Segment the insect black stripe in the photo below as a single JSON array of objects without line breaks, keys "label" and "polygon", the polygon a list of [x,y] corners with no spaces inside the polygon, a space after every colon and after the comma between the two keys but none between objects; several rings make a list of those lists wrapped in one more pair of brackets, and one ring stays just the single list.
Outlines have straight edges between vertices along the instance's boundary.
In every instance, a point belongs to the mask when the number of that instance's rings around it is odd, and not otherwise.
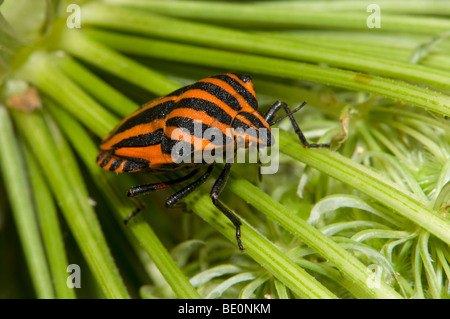
[{"label": "insect black stripe", "polygon": [[199,89],[209,93],[219,99],[225,103],[234,110],[238,111],[242,108],[238,100],[231,94],[227,91],[221,87],[213,83],[205,82],[196,82],[196,83],[192,85],[191,89]]},{"label": "insect black stripe", "polygon": [[157,119],[161,119],[165,118],[172,108],[174,104],[174,101],[166,101],[148,109],[140,113],[136,116],[131,117],[120,126],[110,135],[112,136],[132,128],[137,125],[149,123]]},{"label": "insect black stripe", "polygon": [[251,128],[252,127],[248,125],[237,118],[236,117],[233,121],[232,127],[236,129],[243,129],[244,131]]},{"label": "insect black stripe", "polygon": [[265,127],[265,126],[258,117],[257,117],[253,114],[246,112],[241,112],[238,114],[244,117],[250,121],[253,125],[259,128]]},{"label": "insect black stripe", "polygon": [[145,147],[158,144],[161,143],[161,139],[163,134],[163,129],[158,129],[153,132],[134,136],[124,139],[117,143],[113,145],[112,149],[113,148],[115,149],[123,147]]},{"label": "insect black stripe", "polygon": [[196,111],[202,111],[209,115],[209,116],[214,118],[220,122],[227,125],[231,124],[232,118],[230,115],[216,104],[200,98],[184,98],[177,101],[175,108],[188,108],[192,109]]},{"label": "insect black stripe", "polygon": [[96,161],[97,162],[99,162],[103,157],[105,154],[105,152],[101,151],[100,151],[97,156]]},{"label": "insect black stripe", "polygon": [[129,162],[139,163],[145,166],[149,166],[147,165],[151,162],[150,161],[145,159],[134,157],[127,156],[117,155],[113,153],[112,154],[112,155],[117,157],[121,159],[122,160],[131,161]]},{"label": "insect black stripe", "polygon": [[217,75],[219,76],[214,76],[211,78],[217,78],[230,85],[236,92],[242,96],[245,100],[252,108],[257,109],[258,107],[258,103],[256,99],[252,93],[250,92],[237,81],[231,77],[227,75]]},{"label": "insect black stripe", "polygon": [[123,170],[124,172],[128,172],[136,170],[140,170],[149,166],[143,163],[139,163],[131,161],[126,161],[124,165]]},{"label": "insect black stripe", "polygon": [[114,159],[109,168],[110,171],[114,171],[120,166],[123,161],[116,159]]},{"label": "insect black stripe", "polygon": [[[190,118],[184,117],[173,117],[166,121],[166,126],[173,126],[186,131],[190,134],[198,138],[209,140],[213,145],[217,145],[221,146],[232,142],[231,138],[225,135],[220,129],[212,127],[208,125],[201,123],[201,130],[195,127],[195,125],[200,125],[200,123],[198,122],[194,124],[194,120]],[[165,148],[163,147],[162,151],[165,152],[170,151],[170,147]],[[170,135],[165,138],[170,139]]]},{"label": "insect black stripe", "polygon": [[103,168],[104,167],[108,164],[111,159],[111,157],[110,156],[106,156],[103,160],[99,165],[99,166]]}]

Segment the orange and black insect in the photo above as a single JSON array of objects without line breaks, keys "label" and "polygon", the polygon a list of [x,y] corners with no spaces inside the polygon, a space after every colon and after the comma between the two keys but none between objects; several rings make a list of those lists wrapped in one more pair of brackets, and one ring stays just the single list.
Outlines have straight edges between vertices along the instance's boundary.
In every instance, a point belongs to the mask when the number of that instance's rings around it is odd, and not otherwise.
[{"label": "orange and black insect", "polygon": [[[179,89],[165,96],[152,101],[121,121],[114,130],[103,138],[100,146],[101,150],[97,157],[97,164],[104,169],[115,172],[150,172],[157,173],[182,169],[191,171],[179,179],[159,183],[137,186],[130,189],[127,195],[132,198],[157,190],[164,189],[176,184],[192,179],[206,166],[205,172],[191,183],[168,198],[166,202],[166,206],[173,206],[206,181],[214,167],[214,163],[177,163],[172,155],[173,147],[183,139],[173,131],[180,128],[189,134],[183,141],[189,143],[191,155],[208,147],[219,149],[231,144],[235,145],[239,136],[238,132],[252,128],[257,134],[253,138],[262,146],[273,146],[273,140],[269,130],[272,125],[285,117],[289,118],[303,146],[308,147],[328,147],[328,144],[309,144],[292,115],[306,105],[304,103],[292,112],[285,102],[276,101],[264,116],[258,110],[258,103],[251,79],[248,75],[225,74],[210,77]],[[231,169],[232,163],[227,160],[221,173],[213,185],[210,196],[215,206],[229,218],[236,228],[236,237],[239,249],[243,250],[240,228],[241,222],[237,216],[221,203],[218,197],[225,185]],[[209,128],[213,128],[223,135],[222,143],[214,145],[214,140],[206,139],[202,133]],[[286,113],[285,116],[273,122],[277,111],[283,108]],[[194,123],[201,123],[200,137],[194,127]],[[127,217],[126,222],[140,211],[140,207]],[[258,134],[264,131],[264,136]],[[245,145],[248,145],[248,136]]]}]

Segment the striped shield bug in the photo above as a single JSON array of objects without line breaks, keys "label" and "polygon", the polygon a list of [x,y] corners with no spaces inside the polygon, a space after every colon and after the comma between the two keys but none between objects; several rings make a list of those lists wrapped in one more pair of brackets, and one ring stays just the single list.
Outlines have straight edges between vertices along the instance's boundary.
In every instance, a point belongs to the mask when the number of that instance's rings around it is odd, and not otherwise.
[{"label": "striped shield bug", "polygon": [[[306,103],[291,111],[285,102],[276,101],[264,116],[258,110],[258,103],[250,76],[237,74],[224,74],[207,78],[179,89],[165,96],[147,103],[143,107],[124,119],[102,140],[96,162],[103,169],[119,173],[126,172],[145,172],[158,173],[176,170],[189,170],[187,174],[179,179],[133,187],[128,192],[127,196],[136,200],[136,196],[147,194],[152,191],[164,189],[189,180],[194,180],[189,184],[166,199],[166,206],[172,207],[207,180],[214,168],[214,162],[177,161],[178,152],[173,152],[182,142],[183,158],[192,158],[195,153],[204,151],[208,148],[218,151],[237,144],[238,138],[244,138],[246,148],[252,139],[259,147],[272,146],[274,142],[271,133],[271,126],[285,117],[289,118],[303,146],[313,148],[329,146],[325,144],[309,144],[292,115],[301,109]],[[239,249],[244,250],[241,240],[240,219],[219,200],[219,196],[226,183],[233,163],[227,159],[223,169],[214,184],[210,193],[213,204],[232,222],[236,229],[236,238]],[[216,138],[220,134],[219,144],[215,139],[207,138],[205,134],[208,129],[214,129]],[[125,224],[144,207],[137,200],[138,208],[125,219]],[[276,114],[282,108],[286,114],[274,121]],[[241,132],[248,132],[250,128],[257,133],[242,136]],[[204,167],[204,173],[199,174]]]}]

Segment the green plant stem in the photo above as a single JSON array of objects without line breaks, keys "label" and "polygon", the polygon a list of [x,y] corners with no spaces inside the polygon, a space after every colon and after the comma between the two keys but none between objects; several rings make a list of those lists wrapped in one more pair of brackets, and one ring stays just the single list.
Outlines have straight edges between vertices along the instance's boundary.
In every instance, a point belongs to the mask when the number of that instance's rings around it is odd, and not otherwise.
[{"label": "green plant stem", "polygon": [[[373,2],[369,1],[341,0],[330,1],[324,0],[289,1],[272,1],[274,0],[257,3],[262,7],[266,6],[267,8],[276,7],[285,10],[290,10],[295,9],[299,10],[322,11],[352,11],[367,12],[367,6]],[[430,0],[425,2],[418,0],[399,0],[395,1],[387,0],[378,0],[376,4],[385,12],[393,13],[394,12],[403,14],[408,13],[425,14],[446,15],[450,15],[450,7],[445,0]],[[106,0],[114,2],[124,0]],[[141,1],[139,0],[130,0],[133,1]]]},{"label": "green plant stem", "polygon": [[94,210],[90,202],[90,199],[85,182],[78,164],[71,148],[54,121],[44,110],[42,114],[46,125],[51,134],[51,136],[55,142],[54,145],[57,151],[57,158],[59,158],[63,167],[70,168],[65,171],[70,185],[73,185],[73,189],[72,193],[76,197],[81,208],[80,213],[84,213],[93,234],[97,236],[97,241],[99,246],[108,247],[108,245],[103,235],[101,227]]},{"label": "green plant stem", "polygon": [[[306,31],[284,32],[276,31],[258,33],[264,36],[272,37],[294,41],[298,43],[322,47],[326,47],[333,50],[337,54],[341,51],[349,52],[364,56],[374,56],[385,60],[388,56],[390,61],[394,60],[403,63],[410,61],[411,55],[424,40],[420,37],[415,37],[406,40],[404,35],[398,33],[395,37],[392,35],[386,35],[380,36],[380,34],[371,35],[366,32],[363,36],[357,33],[353,32],[317,31]],[[431,51],[424,60],[423,58],[418,64],[448,72],[450,72],[450,56],[445,49]],[[403,39],[399,40],[400,36]]]},{"label": "green plant stem", "polygon": [[[282,282],[294,293],[304,298],[323,299],[337,298],[337,297],[304,270],[298,266],[264,237],[251,227],[249,224],[242,220],[243,224],[241,229],[245,236],[245,242],[246,252],[257,262],[271,273],[275,277]],[[203,195],[195,200],[192,195],[186,199],[189,206],[203,219],[231,240],[235,241],[235,228],[229,221],[212,203],[208,195]]]},{"label": "green plant stem", "polygon": [[[332,10],[328,8],[320,10],[310,10],[309,4],[305,4],[307,9],[302,9],[302,6],[296,7],[297,4],[288,3],[284,5],[278,3],[271,5],[254,3],[248,4],[219,2],[215,3],[200,1],[186,1],[180,2],[136,0],[107,0],[107,2],[125,6],[133,6],[140,9],[145,9],[174,16],[195,19],[225,23],[232,23],[254,28],[261,27],[286,27],[295,28],[316,27],[334,29],[369,30],[366,22],[371,13],[366,13],[367,6],[360,6],[362,10],[357,10],[357,6],[350,12]],[[407,32],[432,35],[450,29],[450,23],[446,18],[401,15],[390,13],[382,13],[382,31]],[[340,1],[336,1],[335,6],[339,6]]]},{"label": "green plant stem", "polygon": [[22,157],[8,112],[5,106],[0,105],[0,166],[4,180],[6,189],[12,210],[17,229],[28,267],[34,289],[38,298],[54,298],[55,294],[52,284],[49,267],[48,267],[44,248],[40,236],[38,226],[33,207],[31,196],[28,192],[28,182],[25,168]]},{"label": "green plant stem", "polygon": [[383,282],[378,289],[372,289],[367,283],[369,278],[366,265],[365,266],[331,239],[312,226],[308,224],[304,220],[293,214],[285,207],[246,180],[236,178],[232,176],[227,186],[238,196],[244,199],[250,204],[277,222],[288,231],[292,233],[303,240],[305,244],[317,251],[321,256],[335,265],[345,276],[348,282],[352,282],[354,287],[347,287],[357,296],[363,298],[379,298],[383,299],[402,298],[390,287]]},{"label": "green plant stem", "polygon": [[422,266],[420,248],[420,242],[416,242],[414,250],[414,255],[411,256],[413,268],[414,279],[415,283],[414,287],[416,292],[415,297],[421,299],[425,299],[424,294],[422,282]]},{"label": "green plant stem", "polygon": [[109,113],[90,96],[62,73],[52,62],[46,51],[36,51],[31,55],[27,61],[17,72],[17,76],[32,83],[36,86],[43,92],[57,101],[82,122],[100,136],[106,135],[110,130],[112,126],[118,123],[119,119]]},{"label": "green plant stem", "polygon": [[383,107],[371,106],[368,110],[370,113],[381,114],[385,113],[394,116],[400,116],[410,120],[412,119],[418,122],[427,124],[427,125],[441,129],[446,132],[445,134],[450,136],[450,127],[445,119],[438,119],[431,117],[425,115],[420,113],[409,110],[403,110],[395,108],[389,108]]},{"label": "green plant stem", "polygon": [[66,55],[55,55],[51,57],[60,69],[78,85],[87,92],[98,100],[104,105],[120,116],[124,117],[130,114],[139,108],[139,106],[104,81],[79,63],[74,59]]},{"label": "green plant stem", "polygon": [[[95,183],[102,192],[110,201],[112,207],[117,214],[118,220],[121,224],[125,217],[136,208],[128,198],[118,190],[114,182],[115,176],[109,172],[104,171],[95,164],[95,157],[98,149],[86,131],[77,121],[72,118],[65,112],[52,103],[47,100],[46,107],[51,113],[74,147],[92,176]],[[148,254],[175,293],[180,298],[190,298],[198,299],[200,296],[174,261],[166,249],[160,241],[148,223],[144,222],[138,215],[127,227],[134,237]]]},{"label": "green plant stem", "polygon": [[232,69],[258,74],[277,76],[286,78],[299,79],[340,87],[352,90],[366,92],[384,96],[409,103],[446,115],[450,115],[450,97],[441,93],[399,81],[380,77],[357,73],[350,71],[273,58],[192,46],[183,44],[173,43],[139,37],[125,36],[116,33],[94,30],[88,30],[88,34],[95,39],[113,48],[127,53],[201,65]]},{"label": "green plant stem", "polygon": [[[120,120],[106,111],[96,102],[68,78],[49,61],[49,56],[44,52],[39,52],[34,54],[34,63],[27,64],[21,69],[20,73],[30,79],[45,92],[57,101],[99,136],[102,137],[108,133]],[[162,269],[166,267],[167,271],[161,273],[166,274],[166,278],[180,298],[199,298],[198,294],[187,281],[173,261],[152,230],[148,226],[141,225],[135,227],[137,233],[135,237],[139,239],[143,246],[152,257],[155,263]],[[121,206],[122,219],[134,209],[129,205]],[[95,147],[95,151],[92,151],[90,160],[95,166],[95,157],[97,150]],[[102,120],[96,121],[96,115],[100,113],[105,115]],[[66,69],[69,75],[74,76],[74,69]],[[63,90],[57,89],[61,84],[65,89]],[[89,115],[94,115],[92,119]],[[102,185],[100,189],[105,188]],[[98,89],[102,89],[101,85]]]},{"label": "green plant stem", "polygon": [[75,289],[67,287],[67,276],[68,278],[67,266],[69,265],[64,245],[64,238],[59,223],[59,219],[54,202],[49,189],[40,172],[35,159],[27,149],[25,156],[30,181],[30,185],[33,190],[33,195],[43,238],[45,245],[52,277],[52,281],[55,288],[56,297],[62,299],[71,299],[76,298]]},{"label": "green plant stem", "polygon": [[439,244],[436,250],[438,259],[441,264],[442,264],[444,271],[445,274],[447,278],[447,280],[450,280],[450,268],[449,261],[446,259],[445,254],[445,253],[447,250],[443,245]]},{"label": "green plant stem", "polygon": [[[425,83],[430,85],[450,89],[449,72],[438,70],[424,66],[361,54],[328,48],[318,45],[302,42],[301,43],[287,40],[280,38],[248,33],[236,30],[204,24],[169,18],[119,6],[115,7],[97,3],[93,3],[83,8],[85,23],[125,31],[137,32],[148,36],[205,46],[213,46],[228,50],[235,50],[257,55],[270,56],[278,58],[296,60],[301,62],[324,63],[334,67],[349,69],[359,72],[366,72],[413,82]],[[184,7],[187,3],[155,1],[151,6],[145,7],[150,10],[157,11],[158,6],[168,6],[167,10],[163,10],[165,14],[173,14],[177,9],[185,13]],[[209,16],[211,3],[203,3],[197,12],[202,12]],[[272,16],[273,12],[269,9],[266,14]],[[250,12],[247,16],[254,16]],[[235,10],[240,12],[241,8]]]},{"label": "green plant stem", "polygon": [[421,232],[419,236],[418,244],[421,258],[424,266],[426,276],[428,281],[430,292],[434,299],[440,299],[440,293],[437,282],[438,282],[435,270],[433,266],[433,261],[430,255],[429,248],[428,249],[430,234],[427,232]]},{"label": "green plant stem", "polygon": [[79,190],[83,185],[72,185],[73,178],[67,175],[67,170],[77,171],[79,167],[63,167],[56,145],[58,143],[52,136],[42,116],[36,112],[29,114],[14,112],[14,119],[17,126],[37,160],[61,208],[65,218],[93,274],[106,298],[130,298],[119,274],[102,233],[98,233],[99,227],[91,224],[96,220],[95,216],[87,217],[92,213],[91,209],[87,211],[77,195]]},{"label": "green plant stem", "polygon": [[161,74],[142,65],[91,39],[83,35],[83,32],[79,30],[73,30],[67,29],[61,34],[59,46],[65,50],[78,58],[98,67],[117,76],[121,77],[134,84],[158,95],[163,95],[175,90],[179,85],[169,80]]},{"label": "green plant stem", "polygon": [[396,185],[368,168],[338,154],[338,153],[317,149],[307,149],[298,146],[298,142],[294,139],[284,132],[280,132],[280,151],[289,156],[321,171],[363,193],[407,218],[450,245],[450,221],[426,207],[415,198],[413,194],[401,191]]}]

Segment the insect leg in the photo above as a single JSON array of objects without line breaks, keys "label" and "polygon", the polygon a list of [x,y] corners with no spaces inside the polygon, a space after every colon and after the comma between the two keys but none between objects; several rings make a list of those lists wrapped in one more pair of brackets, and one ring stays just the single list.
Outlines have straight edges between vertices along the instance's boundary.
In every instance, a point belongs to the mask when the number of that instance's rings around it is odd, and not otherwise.
[{"label": "insect leg", "polygon": [[166,201],[166,206],[171,207],[175,206],[180,200],[184,198],[197,188],[203,184],[207,179],[210,175],[214,167],[212,163],[208,168],[206,172],[199,178],[179,191],[170,196]]},{"label": "insect leg", "polygon": [[228,208],[222,204],[218,198],[225,185],[231,170],[231,163],[226,163],[224,168],[220,175],[213,186],[210,195],[214,205],[231,221],[236,228],[236,238],[238,246],[241,251],[245,250],[241,242],[241,235],[240,226],[242,225],[240,219],[232,212]]},{"label": "insect leg", "polygon": [[[289,117],[290,120],[295,132],[299,138],[304,147],[313,148],[318,148],[323,147],[330,148],[329,144],[310,144],[302,132],[295,119],[293,114],[301,109],[307,103],[304,102],[298,107],[295,110],[291,111],[286,103],[280,101],[276,101],[271,107],[268,111],[265,116],[266,121],[271,125],[272,125],[285,118],[285,117]],[[280,108],[284,108],[286,115],[280,118],[275,121],[271,122],[271,120],[275,117],[276,113]]]},{"label": "insect leg", "polygon": [[135,210],[126,217],[123,222],[126,225],[129,221],[129,220],[135,216],[141,211],[145,208],[145,207],[144,203],[137,198],[131,197],[129,198],[131,199],[135,202],[136,206],[137,206]]},{"label": "insect leg", "polygon": [[283,102],[279,101],[276,101],[270,108],[266,114],[265,117],[266,122],[271,126],[272,126],[285,118],[289,116],[289,113],[294,114],[299,111],[306,105],[306,101],[305,100],[302,104],[292,111],[290,111],[284,115],[280,117],[274,121],[272,121],[276,114],[282,107],[287,106],[287,104]]},{"label": "insect leg", "polygon": [[271,126],[277,122],[278,121],[273,122],[273,123],[271,122],[276,115],[276,114],[280,109],[283,106],[281,105],[285,102],[277,101],[269,108],[269,109],[265,115],[265,119],[267,123]]},{"label": "insect leg", "polygon": [[188,174],[178,179],[163,182],[143,185],[133,187],[128,191],[127,196],[130,197],[140,196],[146,194],[147,194],[153,191],[165,189],[190,179],[194,176],[199,172],[199,169],[195,169],[197,170],[194,170]]},{"label": "insect leg", "polygon": [[137,186],[132,188],[128,191],[127,196],[131,199],[136,203],[137,207],[134,211],[125,218],[124,224],[127,224],[130,219],[138,214],[145,206],[136,196],[144,195],[156,190],[166,189],[174,185],[190,179],[198,173],[200,169],[196,169],[185,176],[175,180],[167,181],[163,182],[144,185]]}]

